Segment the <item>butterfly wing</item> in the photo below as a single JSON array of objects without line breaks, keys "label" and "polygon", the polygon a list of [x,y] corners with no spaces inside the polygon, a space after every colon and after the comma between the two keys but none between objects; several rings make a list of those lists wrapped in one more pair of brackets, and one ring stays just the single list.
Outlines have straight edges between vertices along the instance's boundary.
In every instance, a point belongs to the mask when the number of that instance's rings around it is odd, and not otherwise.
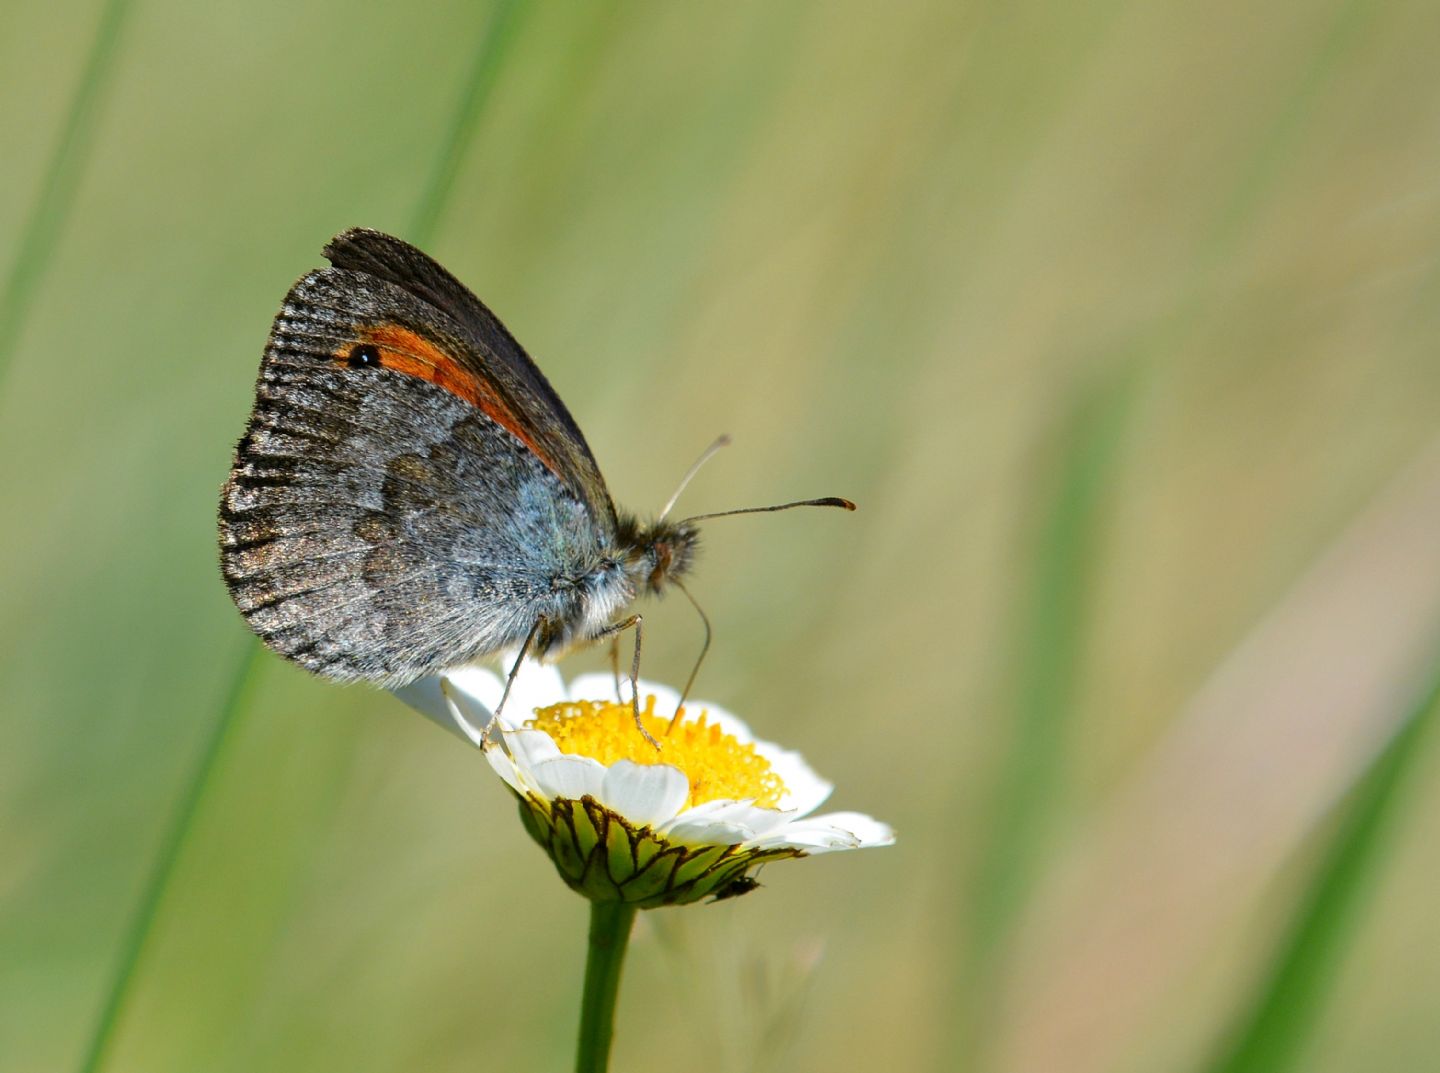
[{"label": "butterfly wing", "polygon": [[[337,267],[309,273],[292,288],[274,324],[257,383],[255,406],[220,501],[221,567],[233,598],[254,631],[275,651],[327,677],[395,685],[521,643],[537,622],[571,623],[582,615],[580,581],[606,577],[614,514],[588,449],[550,387],[492,315],[436,264],[399,241],[350,231],[331,244]],[[408,256],[416,278],[400,282],[401,262],[366,260],[357,251]]]},{"label": "butterfly wing", "polygon": [[616,522],[615,509],[597,464],[577,424],[549,382],[496,316],[445,268],[417,248],[397,238],[374,230],[355,228],[335,236],[323,252],[337,269],[355,271],[391,283],[445,316],[448,328],[467,344],[456,358],[493,393],[495,408],[508,412],[527,434],[522,438],[545,460],[575,496],[585,503],[598,523],[613,532]]}]

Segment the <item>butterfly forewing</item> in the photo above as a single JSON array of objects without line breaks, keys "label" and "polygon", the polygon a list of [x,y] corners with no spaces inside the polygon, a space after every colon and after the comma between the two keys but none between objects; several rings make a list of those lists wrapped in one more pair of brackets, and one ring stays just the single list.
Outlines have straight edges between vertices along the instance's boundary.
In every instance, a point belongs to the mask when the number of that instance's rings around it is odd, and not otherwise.
[{"label": "butterfly forewing", "polygon": [[579,428],[553,387],[497,317],[445,268],[417,248],[384,233],[366,229],[351,229],[333,238],[324,251],[336,269],[351,270],[394,285],[425,306],[442,314],[464,345],[456,355],[502,409],[513,415],[534,449],[572,493],[588,506],[598,526],[614,532],[615,510],[599,468]]}]

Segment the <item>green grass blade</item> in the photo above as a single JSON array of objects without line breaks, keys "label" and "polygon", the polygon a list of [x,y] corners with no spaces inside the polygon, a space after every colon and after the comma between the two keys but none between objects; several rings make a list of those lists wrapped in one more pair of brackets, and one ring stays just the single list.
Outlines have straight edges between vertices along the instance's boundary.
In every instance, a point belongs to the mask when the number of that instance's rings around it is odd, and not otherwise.
[{"label": "green grass blade", "polygon": [[464,156],[495,83],[505,55],[514,39],[523,5],[517,0],[499,0],[492,12],[480,47],[476,52],[455,112],[416,211],[408,238],[422,248],[432,241],[444,210],[450,199]]},{"label": "green grass blade", "polygon": [[[118,964],[80,1068],[81,1073],[94,1073],[101,1069],[115,1035],[180,856],[191,833],[196,814],[217,771],[232,730],[248,704],[263,665],[260,645],[252,638],[247,638],[221,713],[160,850],[133,923],[128,930]],[[489,21],[449,130],[439,149],[430,179],[421,196],[412,234],[416,241],[425,242],[432,234],[451,193],[466,148],[474,132],[516,24],[517,0],[501,0]]]},{"label": "green grass blade", "polygon": [[1353,789],[1344,818],[1310,888],[1293,918],[1287,939],[1280,946],[1253,1003],[1237,1019],[1230,1043],[1205,1073],[1281,1073],[1293,1067],[1315,1028],[1367,895],[1381,865],[1386,837],[1397,813],[1403,781],[1421,753],[1424,737],[1440,708],[1440,665],[1438,661],[1423,695],[1385,748],[1379,753]]},{"label": "green grass blade", "polygon": [[[1022,666],[1014,711],[1015,735],[1001,768],[993,807],[996,818],[980,860],[971,929],[970,980],[984,990],[998,966],[1033,866],[1046,815],[1055,792],[1063,750],[1065,716],[1070,706],[1083,632],[1083,600],[1098,508],[1109,469],[1123,391],[1116,385],[1081,404],[1060,449],[1065,459],[1052,507],[1043,523],[1032,571],[1033,582],[1021,629]],[[1186,303],[1136,346],[1136,362],[1147,363],[1187,334],[1202,306],[1210,271],[1243,235],[1242,222],[1250,219],[1272,186],[1286,152],[1312,111],[1310,106],[1341,56],[1359,39],[1371,6],[1356,2],[1342,8],[1316,58],[1266,130],[1266,137],[1220,209],[1210,244],[1200,252]]]},{"label": "green grass blade", "polygon": [[[974,981],[985,981],[997,963],[1028,881],[1045,814],[1055,791],[1063,751],[1065,712],[1070,706],[1083,632],[1083,598],[1098,509],[1110,467],[1121,408],[1129,384],[1116,381],[1080,404],[1061,449],[1064,461],[1056,495],[1041,534],[1032,571],[1034,581],[1022,625],[1022,665],[1014,716],[1016,733],[1000,775],[990,844],[981,858],[972,929]],[[1200,252],[1186,303],[1134,347],[1133,364],[1147,367],[1187,334],[1202,307],[1211,268],[1232,250],[1273,184],[1315,101],[1341,59],[1361,39],[1374,6],[1359,0],[1342,6],[1318,52],[1266,130],[1266,135],[1220,208],[1209,245]]]},{"label": "green grass blade", "polygon": [[258,662],[259,646],[247,637],[244,654],[233,678],[221,711],[160,848],[134,919],[129,927],[109,991],[93,1031],[80,1068],[83,1073],[95,1073],[103,1065],[131,992],[130,987],[139,969],[178,862],[191,833],[195,819],[215,775],[228,742],[258,678],[254,672]]},{"label": "green grass blade", "polygon": [[15,249],[15,257],[0,293],[0,384],[4,380],[20,338],[33,293],[45,275],[60,238],[82,176],[91,153],[103,95],[112,75],[120,37],[131,6],[129,0],[109,0],[104,9],[60,136],[45,171],[38,197],[26,220]]},{"label": "green grass blade", "polygon": [[[991,817],[975,873],[967,968],[974,1015],[973,1038],[986,1018],[986,1006],[1044,842],[1046,824],[1059,791],[1088,616],[1088,593],[1094,572],[1101,526],[1130,392],[1129,379],[1109,379],[1099,384],[1079,402],[1051,449],[1056,465],[1052,492],[1040,518],[1029,569],[1030,583],[1021,608],[1014,700],[1009,719],[1012,733],[991,800]],[[962,1050],[973,1051],[979,1039],[960,1040]]]},{"label": "green grass blade", "polygon": [[1324,114],[1319,107],[1323,94],[1338,73],[1345,70],[1344,61],[1365,42],[1366,34],[1382,6],[1370,0],[1352,0],[1339,6],[1327,32],[1288,95],[1281,99],[1278,111],[1266,125],[1236,183],[1210,231],[1210,241],[1197,252],[1197,276],[1206,281],[1244,238],[1257,208],[1277,188],[1286,166],[1295,158],[1297,148],[1315,120]]}]

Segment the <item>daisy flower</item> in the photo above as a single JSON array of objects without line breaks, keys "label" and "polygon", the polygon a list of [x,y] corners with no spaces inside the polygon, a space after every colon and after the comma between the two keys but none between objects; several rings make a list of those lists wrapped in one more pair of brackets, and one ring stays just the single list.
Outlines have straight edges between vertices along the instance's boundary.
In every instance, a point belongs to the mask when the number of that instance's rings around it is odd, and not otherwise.
[{"label": "daisy flower", "polygon": [[490,764],[518,799],[522,821],[570,887],[596,902],[616,902],[643,909],[739,895],[755,887],[751,872],[768,861],[891,844],[895,837],[888,826],[856,811],[812,815],[834,789],[795,752],[755,737],[744,722],[709,701],[690,701],[672,724],[679,695],[670,687],[640,681],[642,721],[661,746],[660,752],[636,730],[629,696],[617,701],[611,676],[586,674],[566,686],[556,669],[528,661],[519,671],[501,717],[489,724],[504,687],[501,679],[484,668],[463,668],[395,690],[400,699],[483,749]]}]

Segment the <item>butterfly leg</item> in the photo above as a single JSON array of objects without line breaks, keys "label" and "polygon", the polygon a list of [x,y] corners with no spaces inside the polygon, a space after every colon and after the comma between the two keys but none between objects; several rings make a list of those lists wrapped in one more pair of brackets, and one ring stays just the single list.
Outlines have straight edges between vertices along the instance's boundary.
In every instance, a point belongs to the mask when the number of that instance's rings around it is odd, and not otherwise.
[{"label": "butterfly leg", "polygon": [[619,658],[619,634],[611,636],[609,647],[609,659],[611,667],[617,701],[623,700],[621,689],[621,680]]},{"label": "butterfly leg", "polygon": [[632,709],[636,727],[640,734],[659,752],[662,745],[644,728],[638,702],[638,682],[643,636],[643,616],[637,613],[622,621],[609,625],[594,636],[596,640],[608,637],[615,639],[618,647],[618,634],[631,627],[635,628],[635,643],[630,674],[630,682],[632,689]]},{"label": "butterfly leg", "polygon": [[490,733],[504,708],[510,694],[512,687],[529,649],[540,627],[541,623],[538,619],[528,633],[508,673],[502,695],[483,732],[482,741],[489,742]]},{"label": "butterfly leg", "polygon": [[685,703],[689,696],[712,641],[712,627],[709,619],[695,598],[677,578],[672,578],[671,583],[680,590],[699,615],[704,631],[704,639],[698,656],[693,666],[670,721],[668,733],[679,722]]}]

